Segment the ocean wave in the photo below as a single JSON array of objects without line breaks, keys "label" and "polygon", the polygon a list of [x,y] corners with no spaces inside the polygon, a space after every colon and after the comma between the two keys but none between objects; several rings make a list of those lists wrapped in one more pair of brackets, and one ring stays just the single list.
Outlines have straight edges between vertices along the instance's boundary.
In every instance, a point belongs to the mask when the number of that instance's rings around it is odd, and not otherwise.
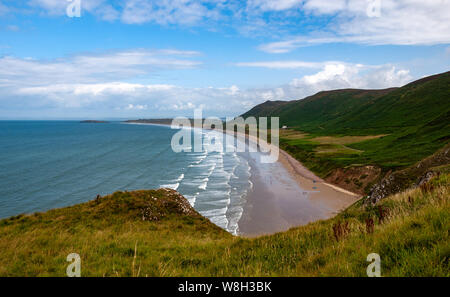
[{"label": "ocean wave", "polygon": [[160,185],[160,188],[167,188],[175,190],[177,190],[179,186],[179,183],[174,183],[176,184],[168,184]]},{"label": "ocean wave", "polygon": [[235,235],[239,234],[239,227],[238,223],[242,215],[248,191],[253,190],[253,183],[248,179],[251,175],[249,162],[242,156],[237,153],[234,146],[230,146],[231,142],[228,142],[228,148],[234,150],[225,152],[226,143],[219,143],[225,149],[217,151],[218,142],[210,144],[215,132],[207,131],[203,136],[205,141],[202,152],[193,152],[187,155],[188,160],[187,171],[177,180],[172,182],[168,181],[166,187],[174,188],[178,188],[177,183],[181,182],[180,191],[193,207],[212,222],[222,228]]},{"label": "ocean wave", "polygon": [[233,207],[229,207],[228,211],[227,212],[228,224],[226,228],[228,232],[232,233],[234,235],[238,235],[239,233],[239,227],[238,223],[243,213],[243,208],[241,205],[237,205]]},{"label": "ocean wave", "polygon": [[228,209],[228,207],[224,207],[220,208],[217,208],[209,210],[206,210],[200,211],[201,214],[209,218],[221,216],[225,216],[226,213]]},{"label": "ocean wave", "polygon": [[202,180],[202,183],[198,188],[202,190],[206,190],[208,181],[209,181],[209,178],[206,178]]},{"label": "ocean wave", "polygon": [[177,180],[179,182],[183,180],[185,176],[184,174],[185,173],[181,174]]},{"label": "ocean wave", "polygon": [[211,167],[208,171],[208,176],[211,176],[215,169],[216,169],[217,165],[218,164],[215,164],[212,166]]},{"label": "ocean wave", "polygon": [[226,214],[220,215],[214,215],[202,214],[205,216],[209,218],[211,222],[224,229],[228,231],[227,228],[229,222],[227,217]]},{"label": "ocean wave", "polygon": [[184,196],[188,201],[191,205],[192,207],[196,207],[195,206],[196,199],[199,194],[199,192],[198,192],[194,195],[184,195]]},{"label": "ocean wave", "polygon": [[207,156],[207,154],[203,155],[201,155],[197,157],[195,157],[196,161],[195,161],[191,164],[200,164]]},{"label": "ocean wave", "polygon": [[[213,206],[219,206],[228,205],[230,201],[230,200],[227,196],[227,198],[219,200],[205,202],[205,204]],[[228,196],[228,194],[225,195]]]}]

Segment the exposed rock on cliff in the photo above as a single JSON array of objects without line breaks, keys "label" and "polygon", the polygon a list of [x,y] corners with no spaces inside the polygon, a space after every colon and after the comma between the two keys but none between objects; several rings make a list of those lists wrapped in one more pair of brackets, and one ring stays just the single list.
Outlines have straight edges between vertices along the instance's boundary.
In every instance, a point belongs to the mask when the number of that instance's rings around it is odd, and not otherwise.
[{"label": "exposed rock on cliff", "polygon": [[388,175],[370,189],[370,194],[366,199],[366,203],[376,204],[380,200],[387,196],[394,194],[409,188],[417,187],[427,182],[441,171],[447,169],[450,164],[450,144],[447,144],[446,146],[431,156],[406,169],[394,172]]}]

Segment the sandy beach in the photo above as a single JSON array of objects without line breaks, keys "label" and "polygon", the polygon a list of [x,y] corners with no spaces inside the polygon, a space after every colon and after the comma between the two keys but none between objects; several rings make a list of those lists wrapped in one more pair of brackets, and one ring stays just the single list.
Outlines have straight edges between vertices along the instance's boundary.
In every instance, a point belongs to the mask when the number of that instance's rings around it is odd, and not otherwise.
[{"label": "sandy beach", "polygon": [[[358,200],[360,196],[325,182],[284,151],[280,149],[278,162],[269,164],[263,164],[259,161],[258,153],[247,153],[247,157],[251,166],[251,180],[254,185],[253,190],[249,192],[243,214],[239,224],[239,231],[241,235],[251,237],[284,231],[296,226],[304,225],[310,222],[329,218],[335,215]],[[250,142],[257,139],[249,139]]]},{"label": "sandy beach", "polygon": [[[280,232],[315,221],[332,217],[358,200],[360,196],[331,184],[318,177],[285,151],[279,149],[279,157],[276,163],[261,163],[260,157],[262,153],[239,153],[247,159],[251,168],[251,175],[250,180],[253,186],[247,196],[242,216],[238,223],[240,236],[252,237]],[[258,143],[258,139],[245,134],[246,142]],[[272,144],[260,141],[258,146],[274,148]],[[153,125],[171,126],[166,124],[157,123]]]}]

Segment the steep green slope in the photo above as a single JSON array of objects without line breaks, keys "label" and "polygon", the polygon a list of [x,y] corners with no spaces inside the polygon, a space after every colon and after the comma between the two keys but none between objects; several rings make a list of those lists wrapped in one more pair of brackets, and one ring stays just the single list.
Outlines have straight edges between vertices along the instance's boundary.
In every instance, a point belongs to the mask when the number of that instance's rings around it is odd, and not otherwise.
[{"label": "steep green slope", "polygon": [[[317,172],[325,177],[333,168],[345,167],[354,164],[377,165],[385,170],[401,168],[411,165],[429,155],[445,145],[450,138],[450,72],[449,72],[416,81],[400,88],[381,90],[342,90],[322,92],[302,100],[293,101],[282,104],[263,103],[243,115],[244,117],[253,116],[280,116],[280,125],[286,125],[314,136],[386,135],[385,136],[358,143],[350,144],[347,146],[362,153],[340,155],[338,154],[318,157],[329,163],[327,172]],[[288,141],[282,138],[281,143],[284,148],[293,153],[298,153],[299,149],[304,152],[316,148],[315,144],[307,141]]]},{"label": "steep green slope", "polygon": [[0,220],[0,276],[65,276],[67,264],[66,257],[71,253],[78,253],[81,258],[81,276],[366,276],[367,254],[378,253],[381,258],[382,276],[449,276],[450,234],[450,176],[444,173],[418,189],[384,199],[376,207],[366,206],[359,202],[332,219],[317,222],[273,235],[250,239],[233,236],[214,225],[194,211],[185,199],[172,190],[120,192],[83,204],[32,215],[26,215]]},{"label": "steep green slope", "polygon": [[254,107],[249,111],[245,114],[244,113],[243,117],[260,115],[263,116],[269,116],[274,115],[272,116],[277,116],[279,109],[289,104],[290,104],[290,102],[284,101],[266,101],[265,103],[261,104],[258,105]]},{"label": "steep green slope", "polygon": [[322,92],[304,99],[288,102],[267,102],[257,106],[243,115],[243,117],[254,116],[280,116],[280,124],[299,128],[305,132],[321,134],[327,133],[338,134],[366,134],[384,132],[394,132],[399,128],[424,126],[440,116],[448,118],[448,113],[450,109],[450,72],[448,72],[411,83],[401,88],[397,88],[381,90],[339,90]]}]

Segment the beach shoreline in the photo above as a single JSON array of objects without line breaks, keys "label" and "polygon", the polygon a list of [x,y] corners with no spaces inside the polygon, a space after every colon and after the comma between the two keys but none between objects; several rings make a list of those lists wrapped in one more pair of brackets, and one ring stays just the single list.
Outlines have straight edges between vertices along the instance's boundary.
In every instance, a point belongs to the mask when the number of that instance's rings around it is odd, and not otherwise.
[{"label": "beach shoreline", "polygon": [[[280,232],[312,222],[332,217],[359,200],[361,196],[325,182],[324,180],[318,177],[297,160],[283,150],[279,148],[279,157],[277,163],[282,169],[274,167],[274,172],[260,170],[262,165],[252,161],[251,168],[252,176],[251,180],[254,185],[254,190],[248,193],[247,200],[239,225],[240,235],[248,237],[267,235]],[[246,135],[247,140],[258,144],[258,138]],[[290,191],[286,190],[293,187],[291,183],[295,183],[299,187]],[[282,181],[277,185],[271,181],[275,178]],[[273,146],[270,144],[259,141],[259,145],[266,146]],[[268,185],[263,180],[270,180],[272,184]],[[288,177],[282,175],[287,173]]]},{"label": "beach shoreline", "polygon": [[[300,226],[314,221],[331,218],[358,200],[361,196],[326,182],[317,176],[285,151],[279,148],[279,157],[272,169],[266,168],[247,153],[245,157],[249,162],[251,169],[250,181],[253,185],[252,189],[248,192],[242,215],[238,223],[240,236],[252,237],[271,234],[288,230],[290,228]],[[273,145],[246,134],[245,139],[261,146],[269,146]],[[153,125],[166,126],[170,127],[172,125],[157,123],[135,123]],[[223,130],[213,129],[219,132],[230,134]]]}]

